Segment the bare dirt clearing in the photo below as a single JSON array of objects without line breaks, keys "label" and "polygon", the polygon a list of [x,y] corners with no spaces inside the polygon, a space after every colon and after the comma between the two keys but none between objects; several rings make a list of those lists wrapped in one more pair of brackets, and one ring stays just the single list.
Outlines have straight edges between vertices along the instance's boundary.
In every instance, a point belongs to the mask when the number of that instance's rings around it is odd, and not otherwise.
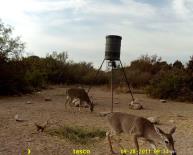
[{"label": "bare dirt clearing", "polygon": [[[93,95],[96,106],[93,113],[89,113],[89,109],[81,109],[81,112],[78,112],[78,107],[75,113],[65,110],[64,104],[65,100],[65,88],[54,87],[54,89],[50,89],[37,93],[20,97],[0,97],[0,155],[14,155],[27,154],[27,149],[31,149],[31,155],[71,155],[74,148],[75,149],[83,149],[90,150],[92,155],[108,155],[109,151],[108,144],[106,140],[107,139],[99,140],[97,142],[85,145],[81,145],[75,144],[65,139],[50,135],[45,132],[41,133],[37,133],[34,123],[35,122],[43,123],[48,119],[51,119],[52,125],[46,129],[59,127],[61,125],[81,126],[85,128],[91,128],[95,127],[104,130],[108,130],[108,126],[104,117],[99,117],[99,112],[109,111],[111,105],[110,93],[100,88],[93,88],[90,93]],[[131,100],[128,94],[115,94],[115,102],[119,103],[114,105],[114,111],[118,111],[125,112],[145,117],[157,116],[159,118],[161,125],[158,125],[165,131],[170,131],[168,130],[174,126],[178,126],[175,135],[174,133],[175,144],[178,155],[193,155],[193,104],[167,101],[167,103],[161,103],[159,100],[151,99],[142,94],[135,94],[135,97],[143,101],[144,110],[129,110],[128,104]],[[134,147],[131,136],[127,136],[123,135],[122,140],[123,146],[127,149],[131,149]],[[17,114],[28,120],[23,122],[16,122],[14,117]],[[147,144],[140,140],[140,148],[150,148],[148,144]],[[44,101],[48,97],[52,99],[51,101]],[[31,101],[31,104],[26,104],[27,101]]]}]

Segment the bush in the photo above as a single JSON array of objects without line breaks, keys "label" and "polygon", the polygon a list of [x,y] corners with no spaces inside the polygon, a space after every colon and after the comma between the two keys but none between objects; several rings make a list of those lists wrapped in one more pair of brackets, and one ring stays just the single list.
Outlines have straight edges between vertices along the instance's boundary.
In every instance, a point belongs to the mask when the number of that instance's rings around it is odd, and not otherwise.
[{"label": "bush", "polygon": [[147,86],[147,90],[146,88],[148,95],[149,95],[153,97],[167,99],[171,99],[183,101],[187,100],[188,101],[193,101],[193,95],[190,88],[189,87],[188,82],[189,84],[190,79],[187,73],[182,70],[176,69],[174,70],[166,71],[162,71],[154,77],[151,81],[149,86]]},{"label": "bush", "polygon": [[34,88],[40,88],[45,87],[46,81],[45,83],[45,79],[42,73],[38,70],[32,70],[34,71],[29,72],[31,71],[26,71],[25,76],[25,78],[28,84],[29,85]]},{"label": "bush", "polygon": [[91,63],[82,62],[80,63],[74,63],[71,61],[67,62],[63,57],[58,60],[58,55],[66,55],[64,54],[54,52],[54,57],[50,56],[45,58],[41,58],[37,56],[31,56],[17,60],[1,61],[0,64],[1,75],[0,78],[0,95],[13,94],[27,93],[37,89],[45,88],[46,84],[95,84],[97,85],[107,83],[108,78],[103,71],[100,72],[100,76],[95,80],[96,69],[94,69]]},{"label": "bush", "polygon": [[0,94],[5,95],[17,94],[18,93],[29,92],[29,86],[26,80],[23,75],[24,75],[25,71],[22,69],[24,68],[23,64],[19,61],[12,61],[8,62],[3,63],[5,64],[0,64],[1,73],[0,80]]},{"label": "bush", "polygon": [[137,69],[136,70],[132,70],[127,72],[127,76],[129,81],[130,81],[131,86],[135,88],[140,88],[145,86],[149,84],[149,82],[152,78],[152,74],[148,72],[142,72]]}]

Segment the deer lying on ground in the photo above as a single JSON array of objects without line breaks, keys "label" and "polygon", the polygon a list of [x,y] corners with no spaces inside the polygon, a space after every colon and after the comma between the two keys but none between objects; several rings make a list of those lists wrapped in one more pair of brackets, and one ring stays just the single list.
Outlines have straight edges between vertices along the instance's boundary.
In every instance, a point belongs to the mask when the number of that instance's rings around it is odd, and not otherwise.
[{"label": "deer lying on ground", "polygon": [[[155,149],[156,149],[156,143],[154,142],[163,142],[168,150],[170,150],[172,155],[176,155],[176,152],[174,146],[174,141],[172,135],[175,131],[176,127],[172,128],[169,133],[166,133],[157,127],[154,126],[150,121],[145,118],[132,115],[125,113],[117,112],[113,112],[115,113],[111,113],[107,114],[107,118],[111,128],[111,131],[106,133],[106,135],[108,139],[109,144],[111,153],[114,154],[112,143],[111,139],[113,135],[122,133],[131,134],[133,135],[133,139],[137,150],[137,154],[139,155],[139,149],[138,138],[143,138],[150,143],[152,148]],[[123,148],[120,143],[118,143],[119,147]]]},{"label": "deer lying on ground", "polygon": [[80,100],[80,104],[81,106],[82,102],[85,102],[89,105],[91,113],[94,109],[94,106],[89,97],[87,92],[82,88],[71,88],[66,91],[67,98],[65,104],[65,106],[66,108],[68,103],[71,107],[72,106],[72,102],[74,99],[78,99]]}]

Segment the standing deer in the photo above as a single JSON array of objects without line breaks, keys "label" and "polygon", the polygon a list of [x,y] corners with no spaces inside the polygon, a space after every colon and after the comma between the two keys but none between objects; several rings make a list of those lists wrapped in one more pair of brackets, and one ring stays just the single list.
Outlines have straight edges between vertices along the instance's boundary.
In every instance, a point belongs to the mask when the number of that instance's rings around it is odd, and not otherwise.
[{"label": "standing deer", "polygon": [[86,91],[82,88],[71,88],[66,91],[67,98],[65,104],[65,108],[68,102],[69,105],[71,105],[73,100],[75,99],[79,99],[80,101],[80,106],[82,102],[85,102],[89,105],[91,113],[94,109],[93,101],[92,103]]},{"label": "standing deer", "polygon": [[[174,146],[174,141],[172,135],[175,132],[176,128],[177,127],[172,128],[169,133],[166,133],[157,127],[154,126],[150,121],[145,118],[125,113],[117,112],[113,112],[115,113],[111,113],[107,114],[107,118],[111,128],[111,131],[106,133],[106,135],[108,139],[109,144],[111,153],[113,154],[114,152],[112,146],[112,144],[111,139],[113,135],[122,133],[131,134],[133,135],[133,139],[135,144],[135,146],[137,149],[137,154],[139,155],[139,149],[138,138],[143,138],[150,143],[152,148],[155,149],[156,149],[156,141],[161,142],[163,142],[168,150],[170,150],[172,155],[176,155],[176,152]],[[120,144],[119,142],[118,145],[122,148],[123,148]]]}]

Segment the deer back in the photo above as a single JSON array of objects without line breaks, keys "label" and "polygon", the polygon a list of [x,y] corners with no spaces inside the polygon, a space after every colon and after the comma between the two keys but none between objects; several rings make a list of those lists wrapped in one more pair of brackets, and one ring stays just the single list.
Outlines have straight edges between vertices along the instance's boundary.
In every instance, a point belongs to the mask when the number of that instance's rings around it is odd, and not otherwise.
[{"label": "deer back", "polygon": [[129,114],[119,112],[115,112],[107,116],[108,121],[115,132],[121,133],[122,132],[131,134],[132,133],[138,133],[142,134],[146,132],[146,130],[150,130],[147,128],[154,129],[153,124],[145,118]]},{"label": "deer back", "polygon": [[80,88],[72,88],[67,90],[67,95],[72,98],[78,98],[82,101],[87,101],[85,102],[90,103],[91,102],[88,95],[85,91],[84,89]]}]

